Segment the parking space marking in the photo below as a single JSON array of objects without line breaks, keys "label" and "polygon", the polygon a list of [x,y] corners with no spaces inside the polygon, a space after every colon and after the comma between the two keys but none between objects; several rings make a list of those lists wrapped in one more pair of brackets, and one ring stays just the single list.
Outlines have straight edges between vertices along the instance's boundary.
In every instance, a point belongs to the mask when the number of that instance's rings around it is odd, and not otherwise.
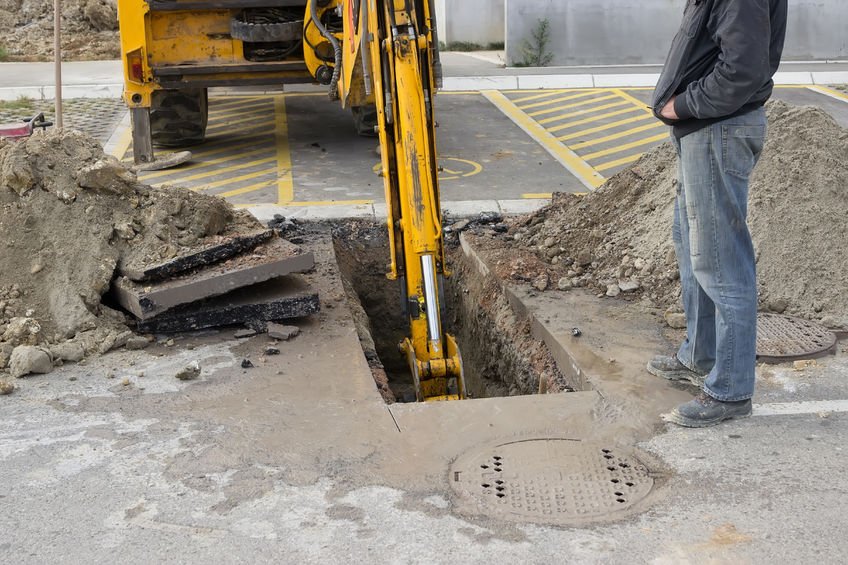
[{"label": "parking space marking", "polygon": [[481,92],[487,99],[524,131],[534,139],[589,189],[593,190],[603,183],[604,178],[595,170],[566,146],[560,142],[538,122],[526,114],[517,106],[503,92],[490,90]]},{"label": "parking space marking", "polygon": [[288,123],[285,104],[285,98],[278,95],[275,99],[275,143],[277,162],[277,204],[283,204],[294,200],[294,191],[291,156],[288,135]]},{"label": "parking space marking", "polygon": [[[566,96],[525,105],[521,105],[517,104],[519,108],[525,111],[529,109],[540,107],[548,106],[551,104],[568,101],[594,95],[598,91],[592,90],[587,90],[587,91],[574,94],[570,94]],[[564,106],[560,108],[567,108],[571,106]]]},{"label": "parking space marking", "polygon": [[836,99],[844,102],[848,102],[848,94],[839,91],[828,87],[822,86],[808,86],[807,88],[813,91]]},{"label": "parking space marking", "polygon": [[487,95],[492,102],[550,152],[589,188],[595,188],[606,180],[605,175],[611,175],[640,158],[644,151],[666,139],[667,133],[660,135],[657,130],[667,127],[659,121],[647,105],[622,89],[617,88],[554,90],[529,96],[515,92],[500,93],[506,102]]},{"label": "parking space marking", "polygon": [[[623,109],[610,112],[601,113],[581,120],[570,121],[565,124],[548,128],[548,132],[555,133],[567,129],[586,124],[593,123],[613,117],[632,113],[638,110],[628,107]],[[622,124],[649,119],[649,117],[640,115],[634,117],[628,118],[618,122],[607,123],[594,129],[583,130],[575,133],[578,135],[582,135],[599,131]]]},{"label": "parking space marking", "polygon": [[[293,198],[293,185],[285,106],[285,94],[256,96],[228,96],[211,98],[209,102],[209,117],[206,142],[191,148],[193,159],[186,165],[173,169],[140,173],[139,180],[154,186],[179,185],[197,191],[203,191],[226,198],[236,198],[235,204],[239,204],[240,197],[248,197],[251,206],[255,200],[276,204],[288,204]],[[131,147],[125,152],[125,160],[132,160]]]},{"label": "parking space marking", "polygon": [[[637,134],[653,130],[667,127],[658,121],[641,126],[624,130],[613,134],[579,143],[570,146],[571,148],[576,150],[603,144]],[[564,136],[568,137],[572,136]]]}]

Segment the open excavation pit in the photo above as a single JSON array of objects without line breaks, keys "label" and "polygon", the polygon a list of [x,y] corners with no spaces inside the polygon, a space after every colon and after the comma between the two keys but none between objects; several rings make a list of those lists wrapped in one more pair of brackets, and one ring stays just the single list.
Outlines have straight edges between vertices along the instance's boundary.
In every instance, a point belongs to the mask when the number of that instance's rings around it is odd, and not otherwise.
[{"label": "open excavation pit", "polygon": [[[531,335],[529,320],[517,318],[500,287],[493,279],[487,279],[469,265],[468,260],[456,246],[448,245],[448,264],[453,274],[443,280],[443,324],[446,331],[457,338],[462,358],[469,398],[482,398],[574,391],[559,370],[546,345]],[[385,226],[364,221],[351,221],[334,226],[334,244],[341,274],[362,346],[382,395],[387,402],[411,402],[416,398],[410,372],[398,349],[398,343],[409,333],[402,307],[401,291],[398,282],[386,278],[389,256],[388,239]]]}]

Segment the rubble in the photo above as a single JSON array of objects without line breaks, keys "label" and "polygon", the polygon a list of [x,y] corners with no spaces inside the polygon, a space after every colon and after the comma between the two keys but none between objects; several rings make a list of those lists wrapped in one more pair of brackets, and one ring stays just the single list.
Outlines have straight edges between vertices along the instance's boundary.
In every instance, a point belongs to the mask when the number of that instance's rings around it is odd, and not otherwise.
[{"label": "rubble", "polygon": [[[48,370],[45,355],[51,362],[77,361],[118,348],[144,349],[151,339],[133,334],[132,328],[145,332],[145,326],[164,332],[304,316],[319,311],[318,297],[301,283],[279,275],[312,269],[315,258],[280,238],[245,211],[236,211],[222,199],[175,187],[159,189],[144,185],[115,159],[105,155],[96,140],[75,131],[47,131],[17,143],[0,142],[0,284],[0,371],[8,365],[15,375]],[[133,317],[103,299],[113,287]],[[229,292],[247,285],[252,289],[239,295]],[[27,349],[15,354],[19,345],[42,349]],[[218,295],[218,301],[197,299]]]},{"label": "rubble", "polygon": [[197,379],[201,373],[201,367],[198,361],[193,361],[192,363],[185,367],[176,374],[175,378],[185,381]]},{"label": "rubble", "polygon": [[296,326],[290,326],[274,323],[268,323],[267,330],[268,336],[273,339],[284,341],[289,341],[300,334],[300,328]]},{"label": "rubble", "polygon": [[[680,310],[679,275],[671,238],[672,213],[677,181],[677,159],[671,144],[665,144],[644,155],[637,163],[608,180],[600,189],[584,197],[570,194],[555,194],[551,205],[533,214],[508,221],[510,230],[505,235],[490,234],[493,243],[485,242],[497,256],[500,275],[522,283],[532,283],[545,273],[564,291],[576,286],[592,292],[634,301],[649,308]],[[769,130],[766,147],[750,181],[749,222],[756,251],[761,308],[846,325],[848,314],[848,233],[843,226],[848,213],[848,132],[823,111],[813,107],[796,107],[777,100],[768,104]],[[685,326],[682,316],[671,313],[665,317],[675,327]]]},{"label": "rubble", "polygon": [[12,352],[9,362],[9,367],[10,373],[13,378],[19,378],[34,373],[43,374],[51,372],[53,368],[53,361],[49,351],[40,347],[26,345],[22,345],[15,348]]},{"label": "rubble", "polygon": [[[104,60],[115,59],[120,56],[116,2],[112,0],[64,0],[62,6],[62,49],[65,60]],[[53,2],[49,0],[3,0],[0,4],[0,26],[4,31],[3,43],[9,54],[9,61],[28,61],[32,60],[51,61],[53,54]]]}]

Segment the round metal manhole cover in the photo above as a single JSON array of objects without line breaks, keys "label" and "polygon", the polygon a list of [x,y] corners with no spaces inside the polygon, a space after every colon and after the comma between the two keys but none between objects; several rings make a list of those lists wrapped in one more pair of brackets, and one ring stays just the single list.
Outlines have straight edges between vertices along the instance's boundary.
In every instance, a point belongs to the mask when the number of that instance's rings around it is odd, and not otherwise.
[{"label": "round metal manhole cover", "polygon": [[820,325],[810,321],[772,313],[760,313],[758,317],[757,336],[757,356],[760,361],[770,363],[777,363],[801,359],[808,359],[822,356],[830,352],[835,347],[837,340],[836,335]]},{"label": "round metal manhole cover", "polygon": [[458,498],[457,510],[517,521],[568,525],[615,518],[629,510],[647,497],[654,487],[654,481],[649,470],[633,452],[570,439],[552,439],[548,438],[507,442],[472,451],[458,458],[452,467],[449,478]]}]

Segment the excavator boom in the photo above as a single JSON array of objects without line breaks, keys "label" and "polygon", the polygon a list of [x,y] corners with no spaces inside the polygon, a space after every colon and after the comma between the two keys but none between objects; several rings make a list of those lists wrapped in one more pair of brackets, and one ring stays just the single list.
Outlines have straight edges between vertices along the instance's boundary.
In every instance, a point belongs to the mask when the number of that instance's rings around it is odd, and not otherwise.
[{"label": "excavator boom", "polygon": [[[406,358],[415,383],[418,401],[461,399],[466,396],[461,357],[455,338],[443,331],[443,302],[441,288],[446,271],[438,180],[438,167],[435,137],[434,101],[438,73],[436,25],[431,0],[346,0],[322,2],[309,6],[314,27],[333,48],[333,62],[307,55],[306,62],[317,76],[330,76],[330,96],[337,96],[345,106],[356,108],[374,107],[376,111],[376,130],[380,141],[382,174],[385,186],[391,259],[389,278],[400,282],[404,292],[404,310],[409,322],[409,335],[398,345]],[[344,19],[343,32],[337,37],[320,20],[328,12]],[[311,25],[306,24],[306,44]]]}]

